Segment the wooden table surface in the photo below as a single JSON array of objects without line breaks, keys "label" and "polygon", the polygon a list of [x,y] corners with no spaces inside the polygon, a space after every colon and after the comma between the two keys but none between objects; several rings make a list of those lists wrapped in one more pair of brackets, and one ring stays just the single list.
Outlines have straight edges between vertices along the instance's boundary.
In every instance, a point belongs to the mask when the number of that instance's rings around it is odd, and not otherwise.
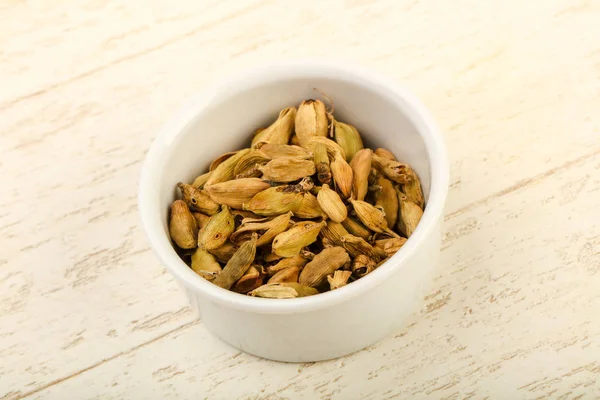
[{"label": "wooden table surface", "polygon": [[[2,0],[0,10],[0,399],[224,399],[389,399],[393,398],[480,399],[592,399],[600,396],[600,2],[593,0],[471,0],[297,1],[289,3],[272,0],[140,1],[75,0],[39,1]],[[309,56],[356,62],[392,76],[412,89],[430,107],[446,136],[451,162],[451,184],[447,206],[441,262],[424,306],[403,330],[360,352],[329,362],[294,364],[270,362],[239,352],[213,337],[194,316],[178,286],[154,256],[141,230],[136,205],[137,182],[143,157],[160,125],[193,93],[226,74],[267,61]]]}]

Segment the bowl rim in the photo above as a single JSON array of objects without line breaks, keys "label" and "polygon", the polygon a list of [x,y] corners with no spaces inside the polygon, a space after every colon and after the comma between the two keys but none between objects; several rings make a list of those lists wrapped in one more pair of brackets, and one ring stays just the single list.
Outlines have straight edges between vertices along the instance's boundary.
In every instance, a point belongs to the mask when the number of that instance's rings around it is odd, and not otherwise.
[{"label": "bowl rim", "polygon": [[[212,83],[191,99],[167,121],[158,133],[148,151],[141,170],[138,192],[138,208],[143,228],[154,252],[170,273],[188,289],[201,294],[214,302],[228,307],[251,312],[284,314],[306,312],[331,306],[346,301],[379,285],[405,265],[405,261],[415,253],[434,229],[444,210],[449,183],[449,166],[444,139],[429,111],[413,93],[392,79],[361,66],[318,60],[306,59],[276,62],[251,68]],[[226,91],[231,95],[242,90],[250,81],[254,85],[289,78],[302,77],[333,77],[337,79],[360,80],[397,99],[397,106],[415,126],[423,139],[428,156],[431,175],[430,195],[422,218],[415,231],[399,251],[372,273],[351,284],[338,289],[313,296],[291,299],[263,299],[240,294],[223,289],[205,280],[192,271],[178,256],[163,228],[163,222],[156,211],[159,207],[155,177],[160,173],[160,167],[167,154],[164,150],[185,127],[199,116],[217,94]]]}]

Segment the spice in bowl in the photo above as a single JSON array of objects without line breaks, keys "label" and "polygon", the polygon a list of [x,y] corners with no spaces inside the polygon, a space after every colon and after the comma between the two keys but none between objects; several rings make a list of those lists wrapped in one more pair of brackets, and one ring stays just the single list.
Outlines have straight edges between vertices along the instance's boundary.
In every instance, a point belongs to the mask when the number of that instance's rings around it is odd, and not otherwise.
[{"label": "spice in bowl", "polygon": [[250,147],[224,154],[213,161],[207,172],[199,176],[190,184],[178,183],[181,199],[175,200],[171,206],[169,226],[170,236],[179,255],[199,276],[225,289],[250,296],[281,299],[309,296],[340,288],[372,272],[399,250],[414,231],[422,216],[425,205],[420,179],[408,164],[397,161],[393,153],[383,148],[371,149],[365,148],[360,134],[354,126],[337,120],[322,101],[310,99],[302,102],[298,108],[290,107],[281,111],[277,119],[268,127],[254,131]]}]

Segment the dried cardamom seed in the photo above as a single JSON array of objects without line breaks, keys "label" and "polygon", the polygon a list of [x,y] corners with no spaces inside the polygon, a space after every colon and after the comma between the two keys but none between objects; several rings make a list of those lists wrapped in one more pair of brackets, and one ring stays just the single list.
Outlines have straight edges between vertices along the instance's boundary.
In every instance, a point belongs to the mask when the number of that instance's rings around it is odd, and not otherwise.
[{"label": "dried cardamom seed", "polygon": [[314,154],[317,146],[324,145],[326,149],[329,159],[333,159],[338,155],[345,159],[345,154],[343,149],[334,141],[325,137],[319,137],[313,137],[306,143],[302,147],[306,148]]},{"label": "dried cardamom seed", "polygon": [[316,196],[315,196],[309,192],[305,192],[303,195],[303,199],[301,204],[299,208],[294,212],[294,216],[304,219],[325,218],[327,216],[320,206]]},{"label": "dried cardamom seed", "polygon": [[373,234],[370,230],[361,223],[353,218],[349,216],[346,220],[342,221],[342,226],[346,229],[348,233],[352,234],[352,235],[360,237],[366,240],[369,240]]},{"label": "dried cardamom seed", "polygon": [[330,220],[326,222],[326,226],[323,227],[320,234],[324,241],[326,240],[338,246],[342,246],[341,238],[350,233],[344,228],[342,224],[335,222]]},{"label": "dried cardamom seed", "polygon": [[286,144],[289,142],[292,131],[294,127],[296,116],[296,107],[290,107],[285,109],[281,110],[277,119],[268,127],[261,131],[252,138],[252,147],[261,142],[280,144]]},{"label": "dried cardamom seed", "polygon": [[343,248],[353,257],[355,258],[362,254],[365,255],[374,260],[379,261],[386,258],[387,254],[382,250],[378,248],[375,248],[363,239],[352,235],[346,235],[341,238]]},{"label": "dried cardamom seed", "polygon": [[287,157],[289,158],[279,158],[271,160],[267,164],[260,168],[259,168],[263,175],[262,178],[269,181],[280,182],[292,182],[314,174],[315,172],[315,166],[313,161]]},{"label": "dried cardamom seed", "polygon": [[396,191],[391,181],[382,176],[379,176],[377,182],[380,189],[375,192],[375,205],[383,208],[388,227],[394,227],[396,223],[398,214],[398,207],[399,205]]},{"label": "dried cardamom seed", "polygon": [[207,250],[212,254],[221,262],[226,263],[229,261],[238,249],[234,244],[228,241],[221,246],[215,249]]},{"label": "dried cardamom seed", "polygon": [[299,139],[300,143],[306,143],[313,137],[317,136],[326,137],[328,132],[328,121],[326,108],[324,103],[319,100],[308,99],[303,101],[299,107],[296,115],[295,126],[295,132]]},{"label": "dried cardamom seed", "polygon": [[257,236],[255,233],[250,240],[242,244],[227,263],[223,269],[218,275],[213,282],[216,285],[229,290],[233,284],[244,275],[251,265],[254,260],[256,252],[256,246]]},{"label": "dried cardamom seed", "polygon": [[321,143],[317,143],[314,148],[314,161],[318,179],[321,184],[330,184],[332,178],[330,166],[330,162],[329,158],[325,144]]},{"label": "dried cardamom seed", "polygon": [[266,216],[272,216],[284,214],[290,211],[295,212],[301,205],[303,198],[303,194],[290,187],[291,185],[283,186],[272,187],[262,191],[253,196],[249,202],[243,204],[243,209],[246,210],[251,211],[256,214]]},{"label": "dried cardamom seed", "polygon": [[332,221],[340,223],[347,218],[347,210],[345,205],[338,194],[335,191],[331,190],[327,184],[323,184],[323,185],[317,196],[318,203],[323,211],[327,214]]},{"label": "dried cardamom seed", "polygon": [[416,228],[423,214],[423,210],[416,204],[409,200],[405,194],[397,190],[399,205],[399,214],[397,228],[401,232],[408,238],[410,237]]},{"label": "dried cardamom seed", "polygon": [[362,149],[356,152],[350,163],[353,173],[353,198],[360,200],[364,200],[369,186],[368,180],[371,169],[372,153],[371,149]]},{"label": "dried cardamom seed", "polygon": [[393,255],[406,243],[407,239],[402,237],[397,238],[392,238],[380,239],[375,241],[375,247],[384,250],[389,258]]},{"label": "dried cardamom seed", "polygon": [[213,255],[206,250],[202,248],[197,248],[191,257],[191,266],[192,270],[205,279],[211,281],[215,279],[218,274],[221,270],[221,267]]},{"label": "dried cardamom seed", "polygon": [[199,176],[193,181],[192,186],[193,186],[198,189],[202,189],[210,176],[211,172],[207,172]]},{"label": "dried cardamom seed", "polygon": [[396,161],[396,159],[393,153],[386,149],[382,148],[377,148],[373,153],[382,158],[385,158],[394,161]]},{"label": "dried cardamom seed", "polygon": [[272,159],[280,158],[285,157],[291,157],[299,159],[306,159],[304,160],[312,159],[312,153],[306,149],[296,145],[266,143],[260,142],[262,143],[258,143],[256,148],[258,149]]},{"label": "dried cardamom seed", "polygon": [[272,246],[272,251],[276,254],[286,257],[291,257],[300,253],[301,250],[315,241],[322,227],[327,224],[324,222],[317,222],[303,221],[295,224],[288,230],[277,235],[273,241]]},{"label": "dried cardamom seed", "polygon": [[334,290],[344,286],[348,283],[348,279],[349,279],[352,273],[351,271],[343,270],[337,270],[331,275],[327,276],[327,279],[330,286],[330,290]]},{"label": "dried cardamom seed", "polygon": [[180,200],[177,200],[172,203],[170,210],[170,235],[172,240],[182,249],[190,249],[195,248],[197,244],[198,230],[197,222],[184,201]]},{"label": "dried cardamom seed", "polygon": [[327,276],[340,268],[345,264],[350,262],[350,257],[344,248],[338,246],[326,248],[316,255],[313,260],[306,265],[300,274],[299,279],[299,283],[305,285],[313,287],[317,287],[326,281]]},{"label": "dried cardamom seed", "polygon": [[294,256],[281,259],[277,264],[267,267],[266,271],[269,276],[273,276],[279,272],[286,269],[294,267],[300,270],[310,261],[308,258],[301,254],[299,254]]},{"label": "dried cardamom seed", "polygon": [[362,201],[350,199],[350,201],[358,218],[366,227],[375,232],[381,233],[385,233],[393,237],[398,237],[398,235],[390,229],[388,227],[384,212],[369,203]]},{"label": "dried cardamom seed", "polygon": [[[271,243],[275,236],[287,230],[290,224],[292,213],[290,212],[279,216],[271,220],[260,222],[249,222],[245,219],[237,230],[231,234],[230,239],[234,244],[240,242],[239,238],[252,233],[255,232],[259,233],[259,237],[255,246],[260,247]],[[263,232],[261,235],[258,231]]]},{"label": "dried cardamom seed", "polygon": [[352,264],[352,272],[355,276],[359,278],[363,277],[374,270],[375,270],[377,264],[374,260],[363,254],[361,254],[355,258]]},{"label": "dried cardamom seed", "polygon": [[234,283],[231,290],[235,292],[245,294],[259,287],[263,284],[263,279],[259,271],[255,266],[251,265],[243,276]]},{"label": "dried cardamom seed", "polygon": [[264,165],[272,159],[263,152],[264,151],[258,150],[252,150],[244,155],[237,163],[234,169],[234,175],[236,179],[243,178],[256,177],[260,177],[260,169],[257,167]]},{"label": "dried cardamom seed", "polygon": [[235,177],[234,170],[239,160],[252,150],[247,148],[241,150],[237,152],[233,155],[219,164],[211,173],[204,186],[212,185],[223,182],[231,180]]},{"label": "dried cardamom seed", "polygon": [[181,191],[183,200],[188,206],[191,211],[198,211],[209,215],[213,215],[219,211],[220,205],[213,201],[205,191],[198,189],[191,185],[179,182],[177,186]]},{"label": "dried cardamom seed", "polygon": [[409,181],[402,185],[402,192],[407,196],[408,200],[416,204],[422,209],[424,208],[424,198],[422,188],[418,177],[414,171],[410,166],[406,165],[406,173],[409,177]]},{"label": "dried cardamom seed", "polygon": [[363,148],[363,143],[360,135],[358,131],[354,126],[337,121],[334,121],[334,137],[336,141],[344,151],[347,163],[351,161],[356,153]]},{"label": "dried cardamom seed", "polygon": [[258,193],[270,188],[270,184],[258,178],[242,178],[205,186],[205,189],[212,200],[220,204],[226,205],[229,207],[237,209],[241,209],[244,203],[248,202]]},{"label": "dried cardamom seed", "polygon": [[293,266],[279,271],[270,278],[267,283],[290,282],[298,282],[298,278],[301,268]]},{"label": "dried cardamom seed", "polygon": [[319,294],[317,289],[296,283],[292,282],[282,282],[280,283],[268,283],[248,293],[252,296],[266,298],[281,299],[301,297]]},{"label": "dried cardamom seed", "polygon": [[373,166],[387,178],[397,183],[402,184],[408,183],[410,178],[406,168],[411,168],[406,164],[402,163],[386,158],[381,157],[375,154],[374,153],[372,160]]},{"label": "dried cardamom seed", "polygon": [[210,166],[209,167],[209,172],[210,172],[214,171],[217,167],[225,161],[238,153],[238,151],[234,151],[232,152],[228,152],[220,156],[212,162]]},{"label": "dried cardamom seed", "polygon": [[234,229],[234,218],[227,206],[223,206],[222,211],[212,216],[208,223],[200,233],[198,239],[198,246],[209,250],[221,247],[228,239]]},{"label": "dried cardamom seed", "polygon": [[346,162],[345,158],[338,154],[334,158],[330,165],[331,170],[333,179],[338,190],[342,196],[346,199],[350,198],[352,192],[353,180],[353,171],[349,164]]},{"label": "dried cardamom seed", "polygon": [[197,212],[193,212],[192,214],[196,220],[199,230],[204,228],[210,219],[211,217],[202,213]]}]

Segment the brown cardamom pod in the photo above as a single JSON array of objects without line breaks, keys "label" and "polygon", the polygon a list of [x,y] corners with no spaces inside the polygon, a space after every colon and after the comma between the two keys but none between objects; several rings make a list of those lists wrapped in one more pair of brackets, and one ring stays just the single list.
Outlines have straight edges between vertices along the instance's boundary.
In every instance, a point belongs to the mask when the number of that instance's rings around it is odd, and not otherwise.
[{"label": "brown cardamom pod", "polygon": [[170,235],[172,240],[182,249],[191,249],[195,248],[197,244],[198,230],[197,222],[184,201],[180,200],[176,200],[171,204],[170,227]]},{"label": "brown cardamom pod", "polygon": [[399,203],[395,189],[391,181],[382,176],[379,176],[377,182],[380,189],[375,192],[375,205],[383,208],[388,227],[394,227],[397,220]]},{"label": "brown cardamom pod", "polygon": [[195,252],[191,255],[191,266],[192,270],[202,277],[210,281],[214,280],[218,274],[221,270],[221,267],[213,255],[206,250],[202,248],[197,248]]},{"label": "brown cardamom pod", "polygon": [[256,247],[257,235],[253,234],[252,239],[242,244],[227,263],[221,272],[217,276],[213,282],[216,285],[229,290],[233,284],[244,275],[251,265],[254,260],[256,253]]},{"label": "brown cardamom pod", "polygon": [[299,254],[302,249],[303,248],[315,242],[320,231],[326,224],[325,222],[317,222],[303,221],[295,224],[289,229],[286,231],[277,235],[273,241],[272,246],[272,250],[274,253],[284,257],[291,257]]},{"label": "brown cardamom pod", "polygon": [[326,137],[328,133],[328,122],[327,113],[325,105],[322,101],[310,99],[302,102],[298,109],[295,121],[295,131],[301,144],[307,143],[312,137],[318,136]]},{"label": "brown cardamom pod", "polygon": [[366,227],[375,232],[381,233],[385,233],[393,237],[398,237],[398,235],[390,229],[388,227],[384,212],[369,203],[362,201],[350,199],[350,201],[358,218]]},{"label": "brown cardamom pod", "polygon": [[405,194],[397,190],[400,211],[397,226],[399,231],[403,233],[408,239],[417,227],[423,214],[423,210],[416,204],[409,200]]},{"label": "brown cardamom pod", "polygon": [[360,134],[354,126],[337,121],[334,121],[334,137],[336,141],[344,151],[346,157],[346,161],[350,162],[356,153],[363,148],[363,143]]},{"label": "brown cardamom pod", "polygon": [[346,199],[350,198],[352,192],[353,180],[353,171],[349,164],[345,160],[342,156],[338,154],[334,158],[330,165],[331,170],[334,182],[338,190],[342,196]]},{"label": "brown cardamom pod", "polygon": [[350,262],[350,258],[347,252],[341,247],[336,246],[332,247],[326,248],[316,255],[313,260],[306,265],[300,274],[299,279],[299,283],[305,285],[313,287],[317,287],[326,281],[327,276],[340,268],[345,264]]},{"label": "brown cardamom pod", "polygon": [[223,206],[221,212],[212,216],[208,223],[200,233],[198,240],[198,246],[208,250],[219,248],[227,241],[234,229],[234,218],[227,206]]},{"label": "brown cardamom pod", "polygon": [[269,161],[265,166],[258,168],[262,173],[262,179],[275,182],[291,182],[313,175],[315,172],[315,166],[313,161],[289,157],[287,158],[279,158]]},{"label": "brown cardamom pod", "polygon": [[248,202],[258,193],[271,187],[270,184],[258,178],[242,178],[205,186],[205,189],[211,199],[217,203],[225,205],[235,209],[241,209],[244,203]]},{"label": "brown cardamom pod", "polygon": [[362,149],[356,152],[350,163],[353,173],[353,198],[363,201],[367,193],[369,184],[368,181],[371,168],[372,152],[370,149]]},{"label": "brown cardamom pod", "polygon": [[203,190],[198,189],[191,185],[179,182],[177,186],[181,190],[183,201],[187,204],[191,211],[198,211],[209,215],[213,215],[219,211],[220,207],[216,202],[212,200],[208,194]]},{"label": "brown cardamom pod", "polygon": [[329,217],[332,221],[340,223],[347,218],[347,211],[346,206],[336,191],[331,190],[327,184],[324,184],[316,197],[321,208]]},{"label": "brown cardamom pod", "polygon": [[268,127],[256,134],[252,140],[252,147],[261,142],[280,144],[288,144],[295,123],[296,115],[296,107],[290,107],[280,111],[278,118]]},{"label": "brown cardamom pod", "polygon": [[211,173],[205,184],[205,186],[211,185],[227,181],[234,179],[235,175],[234,173],[235,167],[241,158],[251,151],[249,148],[240,150],[233,155],[220,163]]}]

